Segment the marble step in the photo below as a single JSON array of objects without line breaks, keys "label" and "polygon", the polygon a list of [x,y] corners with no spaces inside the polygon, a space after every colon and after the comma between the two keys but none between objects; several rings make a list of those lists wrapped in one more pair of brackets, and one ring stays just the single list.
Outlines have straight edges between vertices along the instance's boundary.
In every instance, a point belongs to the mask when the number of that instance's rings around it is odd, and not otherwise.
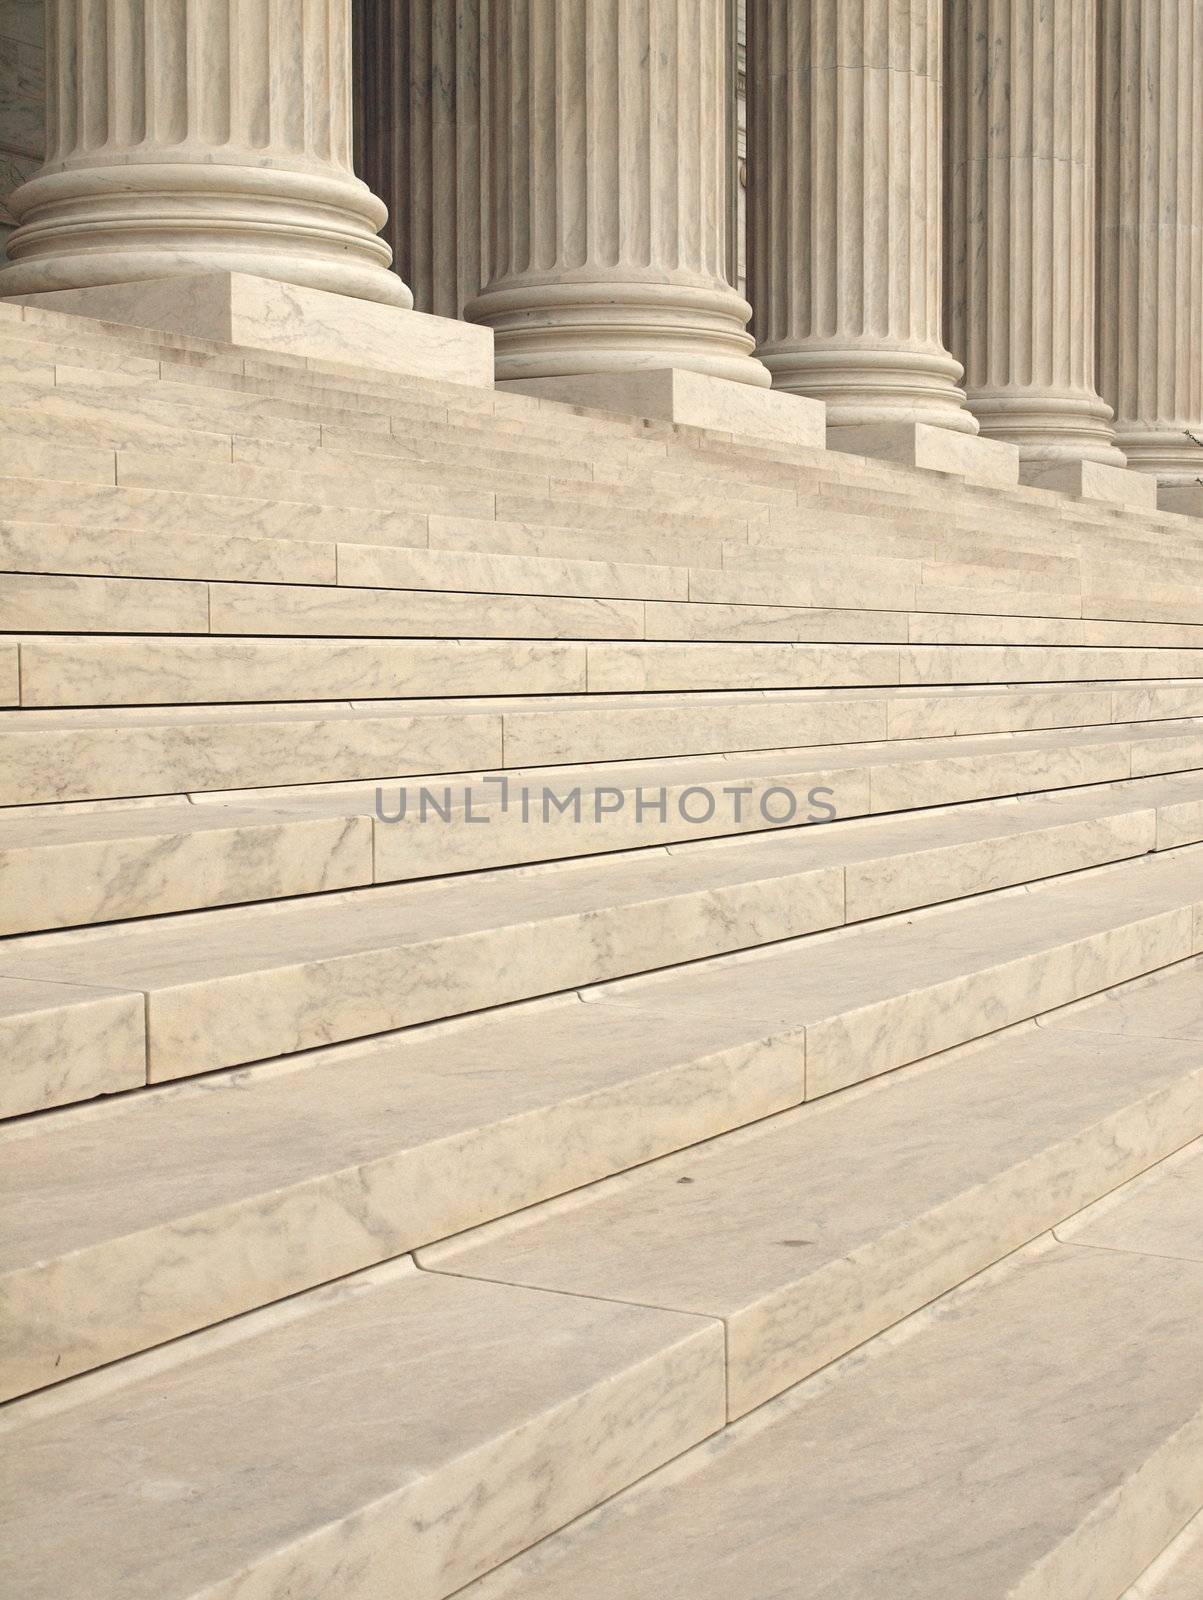
[{"label": "marble step", "polygon": [[329,427],[388,434],[391,427],[427,430],[434,439],[495,441],[526,453],[539,444],[556,446],[563,458],[651,464],[664,459],[665,444],[632,428],[583,427],[548,410],[530,410],[517,419],[483,406],[448,403],[444,386],[431,386],[433,393],[412,385],[396,394],[318,383],[297,381],[297,374],[253,375],[241,370],[247,363],[238,357],[226,364],[211,358],[200,365],[123,353],[104,343],[18,338],[6,331],[0,334],[0,381],[29,377],[52,383],[57,369],[64,382],[106,389],[117,399],[123,390],[194,406],[196,416],[224,410],[224,415],[268,422],[284,417]]},{"label": "marble step", "polygon": [[251,539],[202,533],[78,527],[0,520],[0,573],[209,580],[216,582],[287,584],[631,599],[684,600],[688,597],[688,570],[682,567],[535,555],[513,555],[422,549],[352,542],[320,544],[315,541],[274,538]]},{"label": "marble step", "polygon": [[[877,905],[898,905],[1061,870],[1059,850],[1077,867],[1132,856],[1156,843],[1156,817],[1146,812],[1096,820],[1080,832],[1051,818],[1050,831],[1025,843],[1003,837],[990,817],[958,823],[959,841],[938,845],[918,831],[928,859],[899,860],[898,836],[872,828],[841,843],[841,829],[815,829],[717,846],[704,844],[419,884],[377,888],[9,939],[0,952],[0,978],[145,998],[144,1038],[93,1056],[94,1094],[157,1083],[733,952],[794,940],[782,959],[804,969],[792,977],[824,1018],[827,1057],[807,1067],[821,1093],[899,1065],[891,1050],[907,1051],[904,998],[869,1006],[846,1038],[828,1012],[861,976],[840,966],[865,951],[885,969],[874,981],[921,983],[923,949],[909,962],[898,955],[897,929],[888,923],[846,928],[844,940],[796,944],[801,936],[838,928]],[[1023,918],[1043,914],[1049,924],[1035,936],[1038,951],[1065,903],[1075,930],[1101,917],[1124,927],[1140,920],[1137,902],[1147,898],[1170,920],[1154,942],[1187,938],[1151,966],[1192,954],[1189,904],[1203,851],[1188,844],[1161,857],[1077,873],[1030,889],[1037,901],[997,905],[989,894],[954,909],[953,930],[966,940],[979,921],[992,931],[991,962],[1016,919],[1021,949],[1034,937]],[[1070,1000],[1055,987],[1065,977],[1057,963],[1028,956],[1012,964],[1046,1006]],[[707,965],[692,980],[700,1012],[723,992],[723,977]],[[16,1110],[54,1104],[61,1065],[55,1057],[35,1098]],[[1083,993],[1134,974],[1128,970],[1089,984]],[[1119,908],[1114,896],[1126,886],[1134,899]],[[922,932],[936,941],[941,926],[929,920]],[[65,1042],[58,1055],[73,1060],[74,1047]]]},{"label": "marble step", "polygon": [[[1203,965],[1196,958],[1019,1029],[965,1047],[861,1095],[836,1096],[640,1167],[420,1251],[421,1265],[461,1276],[720,1317],[726,1330],[729,1416],[741,1417],[1203,1135]],[[1102,1233],[1102,1244],[1169,1255],[1138,1234],[1136,1217],[1125,1235]],[[1198,1184],[1177,1197],[1183,1223],[1193,1198],[1190,1225],[1203,1261]],[[1159,1192],[1147,1202],[1154,1215],[1166,1210]]]},{"label": "marble step", "polygon": [[[965,1048],[996,1020],[953,996],[950,942],[905,1005],[940,1030],[948,1054],[854,1093],[806,1101],[810,1010],[792,1005],[780,961],[759,957],[731,969],[722,1004],[693,1006],[700,988],[688,973],[589,991],[585,996],[313,1052],[284,1074],[267,1068],[26,1124],[0,1136],[9,1224],[0,1287],[10,1337],[0,1385],[6,1398],[75,1374],[409,1250],[431,1271],[714,1317],[726,1326],[728,1411],[737,1417],[1029,1240],[1203,1131],[1203,1060],[1196,960],[1168,968],[1131,995],[1124,1038],[1092,1034],[1125,997],[1124,987],[1070,1010],[1062,1033],[1022,1023]],[[1008,970],[1011,943],[978,976],[1007,982],[1010,1009],[1029,1015]],[[1176,1037],[1147,1049],[1164,1009],[1175,1016]],[[170,1269],[186,1248],[194,1270],[184,1277]],[[893,930],[904,946],[915,930],[905,923]],[[1063,970],[1058,993],[1075,993]]]},{"label": "marble step", "polygon": [[612,1600],[717,1600],[730,1595],[791,1594],[804,1571],[808,1600],[888,1595],[894,1600],[1092,1599],[1120,1594],[1203,1499],[1203,1377],[1198,1330],[1203,1309],[1203,1265],[1043,1241],[971,1282],[893,1333],[804,1384],[464,1592],[461,1600]]},{"label": "marble step", "polygon": [[[0,491],[4,496],[4,528],[28,535],[47,524],[135,534],[163,534],[167,550],[178,536],[287,541],[291,552],[300,543],[314,543],[328,562],[336,546],[352,545],[498,556],[551,557],[581,561],[675,567],[721,561],[723,546],[716,540],[670,538],[656,534],[597,533],[552,522],[496,519],[490,497],[475,496],[468,515],[446,516],[428,509],[397,509],[396,497],[387,497],[385,507],[330,505],[310,501],[187,492],[171,488],[139,488],[113,482],[112,456],[91,482],[0,474]],[[527,510],[547,510],[547,502],[524,503]]]},{"label": "marble step", "polygon": [[[927,592],[907,563],[859,559],[841,564],[821,555],[799,576],[738,569],[691,568],[545,555],[506,555],[356,543],[329,544],[171,532],[157,533],[8,521],[0,524],[0,571],[25,574],[151,576],[265,583],[289,578],[352,589],[412,588],[653,600],[645,615],[645,636],[699,640],[895,640],[917,643],[1190,646],[1203,635],[1201,626],[1077,619],[1083,603],[1067,594],[1051,608],[1067,615],[1046,619],[1015,615],[1027,601],[1013,591],[943,590],[933,593],[946,612],[915,611],[916,599]],[[58,618],[62,587],[6,582],[0,589],[46,598],[9,627],[71,626]],[[332,599],[302,590],[278,598],[311,612],[294,631],[320,628],[320,607],[353,605],[346,594]],[[467,529],[474,543],[503,542],[537,542],[519,526],[477,522]],[[366,619],[341,624],[337,615],[323,631],[371,631]],[[387,621],[385,600],[363,598],[364,615]],[[261,595],[265,630],[278,611]],[[990,606],[1011,607],[1011,613],[966,615]],[[79,590],[90,618],[100,613]],[[255,596],[229,596],[252,608]],[[153,607],[148,614],[148,631],[155,631]],[[1178,609],[1193,615],[1190,602],[1182,601]],[[858,603],[886,609],[856,611]],[[437,536],[457,537],[453,527]]]},{"label": "marble step", "polygon": [[0,935],[78,926],[202,907],[281,899],[368,885],[375,880],[371,799],[366,810],[301,808],[296,805],[196,806],[178,800],[159,805],[49,814],[39,806],[0,814]]},{"label": "marble step", "polygon": [[1130,1589],[1125,1590],[1121,1600],[1196,1600],[1203,1592],[1203,1508],[1150,1566]]},{"label": "marble step", "polygon": [[[1004,616],[966,618],[939,613],[853,609],[848,593],[839,607],[711,603],[656,598],[639,605],[649,589],[654,597],[688,581],[683,569],[644,568],[539,558],[474,557],[359,546],[338,546],[339,584],[191,583],[31,572],[0,574],[0,627],[7,631],[197,633],[268,636],[623,638],[689,642],[817,642],[1154,647],[1189,647],[1203,640],[1203,627],[1067,620],[1036,622]],[[362,581],[374,572],[427,579],[426,587],[387,587]],[[523,601],[495,586],[509,580],[532,590]],[[38,543],[34,559],[41,567],[54,558],[27,532],[24,544]],[[18,542],[0,528],[0,564]],[[589,595],[589,589],[629,591],[627,595]],[[97,565],[107,562],[104,546],[91,554]],[[468,588],[474,569],[486,588]]]},{"label": "marble step", "polygon": [[[133,708],[0,712],[0,806],[11,806],[349,782],[390,784],[402,779],[557,766],[729,755],[743,763],[748,753],[791,751],[782,770],[867,768],[901,756],[922,761],[908,776],[878,774],[871,808],[883,810],[1192,769],[1203,764],[1203,685],[1138,687],[1098,685],[1055,689],[951,689],[625,697],[573,696],[238,706]],[[993,738],[995,743],[949,751],[926,745],[927,764],[901,746],[914,741]],[[569,789],[582,774],[564,773]]]},{"label": "marble step", "polygon": [[[10,635],[6,650],[20,657],[20,704],[33,708],[415,698],[448,694],[487,695],[501,685],[530,694],[630,694],[717,691],[1070,684],[1148,684],[1148,688],[1203,680],[1203,648],[891,645],[868,643],[722,643],[564,638],[562,628],[549,638],[377,638],[183,638],[112,635]],[[638,626],[638,610],[621,601],[560,601],[547,604],[547,619],[591,616],[614,631]],[[511,603],[515,617],[531,612],[516,600]]]},{"label": "marble step", "polygon": [[297,1299],[170,1351],[170,1359],[117,1368],[103,1385],[12,1414],[3,1432],[6,1455],[22,1466],[4,1518],[10,1582],[24,1600],[232,1600],[236,1594],[365,1594],[393,1589],[400,1572],[411,1600],[438,1600],[715,1431],[722,1424],[722,1340],[718,1324],[702,1319],[457,1282],[421,1273],[403,1261]]},{"label": "marble step", "polygon": [[[1190,775],[1124,781],[1132,767],[1131,734],[1088,744],[1033,738],[1022,748],[942,741],[940,754],[923,744],[768,755],[590,768],[569,772],[554,768],[515,772],[505,787],[479,773],[420,784],[340,785],[207,796],[202,804],[165,803],[60,812],[28,807],[0,813],[0,935],[454,873],[751,833],[994,795],[1100,782],[1106,787],[1076,788],[1060,800],[1025,801],[1024,812],[1058,825],[1151,806],[1167,813],[1158,830],[1171,844],[1189,843],[1198,780]],[[1002,835],[1022,823],[1009,807],[995,817]],[[964,816],[958,812],[938,825],[953,843]]]}]

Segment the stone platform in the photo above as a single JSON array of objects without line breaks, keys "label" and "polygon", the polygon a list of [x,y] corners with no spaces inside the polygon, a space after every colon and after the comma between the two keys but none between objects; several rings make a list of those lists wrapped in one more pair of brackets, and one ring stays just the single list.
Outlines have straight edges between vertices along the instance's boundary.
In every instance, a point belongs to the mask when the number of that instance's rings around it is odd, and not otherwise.
[{"label": "stone platform", "polygon": [[1158,510],[970,482],[967,472],[856,452],[746,436],[674,380],[638,416],[302,353],[0,304],[0,1154],[6,1562],[20,1600],[227,1600],[246,1595],[725,1600],[808,1586],[831,1595],[1192,1597],[1203,1486],[1203,1005],[1203,594],[1198,522]]}]

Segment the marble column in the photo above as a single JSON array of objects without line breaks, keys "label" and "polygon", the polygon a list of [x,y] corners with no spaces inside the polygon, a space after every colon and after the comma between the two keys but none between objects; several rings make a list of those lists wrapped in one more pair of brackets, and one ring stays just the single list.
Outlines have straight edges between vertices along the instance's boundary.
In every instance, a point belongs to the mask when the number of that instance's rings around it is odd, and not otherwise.
[{"label": "marble column", "polygon": [[390,210],[384,236],[393,249],[395,267],[411,289],[417,310],[447,317],[461,317],[466,302],[478,295],[486,273],[487,229],[487,81],[488,0],[363,0],[355,7],[357,171]]},{"label": "marble column", "polygon": [[9,202],[20,226],[7,245],[12,264],[0,274],[0,295],[14,296],[210,271],[243,273],[402,307],[412,304],[404,281],[388,270],[389,247],[377,237],[386,210],[351,170],[350,0],[47,0],[48,156],[45,164]]},{"label": "marble column", "polygon": [[1163,488],[1191,488],[1203,513],[1203,421],[1203,0],[1104,0],[1101,11],[1103,36],[1100,106],[1099,355],[1100,387],[1115,411],[1117,441],[1132,468],[1155,474]]},{"label": "marble column", "polygon": [[674,367],[765,387],[769,376],[752,355],[748,306],[735,288],[729,189],[732,166],[731,11],[727,0],[493,0],[491,11],[492,228],[490,277],[467,315],[495,329],[498,379],[511,381]]},{"label": "marble column", "polygon": [[826,401],[830,427],[923,422],[972,435],[978,428],[957,385],[961,370],[941,341],[941,5],[937,0],[759,0],[748,12],[749,279],[758,354],[772,372],[774,387]]},{"label": "marble column", "polygon": [[1109,411],[1095,385],[1095,234],[1096,0],[950,0],[947,36],[947,192],[946,331],[951,349],[964,366],[964,388],[983,435],[1017,445],[1023,463],[1093,461],[1123,467],[1124,457],[1115,447]]}]

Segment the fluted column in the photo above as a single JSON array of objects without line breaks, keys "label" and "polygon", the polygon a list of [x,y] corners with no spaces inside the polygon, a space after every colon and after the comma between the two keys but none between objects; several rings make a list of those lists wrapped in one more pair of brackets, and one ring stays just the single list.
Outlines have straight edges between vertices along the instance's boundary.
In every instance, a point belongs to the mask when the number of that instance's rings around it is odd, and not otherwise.
[{"label": "fluted column", "polygon": [[948,237],[945,326],[951,350],[964,365],[964,388],[983,435],[1017,445],[1023,462],[1092,460],[1122,467],[1125,460],[1114,444],[1109,411],[1095,385],[1095,232],[1096,0],[949,0],[946,62],[948,118]]},{"label": "fluted column", "polygon": [[389,251],[377,235],[386,210],[351,170],[350,0],[47,0],[48,159],[9,202],[21,225],[7,245],[12,265],[0,274],[0,295],[21,295],[205,271],[241,272],[400,306],[412,303],[403,281],[388,271]]},{"label": "fluted column", "polygon": [[416,310],[456,318],[484,283],[487,255],[487,60],[488,0],[363,0],[356,10],[357,39],[356,112],[359,148],[358,172],[390,210],[384,236],[393,249],[395,269],[410,286]]},{"label": "fluted column", "polygon": [[772,372],[775,387],[827,401],[829,426],[923,422],[971,434],[978,431],[957,384],[961,369],[941,341],[941,10],[939,0],[759,0],[749,8],[749,280],[759,355]]},{"label": "fluted column", "polygon": [[492,253],[490,280],[467,314],[495,329],[498,379],[511,380],[677,367],[766,387],[769,376],[751,354],[747,304],[734,289],[729,194],[731,162],[731,14],[728,0],[494,0],[491,7]]},{"label": "fluted column", "polygon": [[1100,132],[1100,386],[1115,412],[1117,441],[1132,467],[1155,474],[1164,486],[1196,485],[1203,476],[1203,448],[1189,436],[1203,437],[1203,0],[1104,0]]}]

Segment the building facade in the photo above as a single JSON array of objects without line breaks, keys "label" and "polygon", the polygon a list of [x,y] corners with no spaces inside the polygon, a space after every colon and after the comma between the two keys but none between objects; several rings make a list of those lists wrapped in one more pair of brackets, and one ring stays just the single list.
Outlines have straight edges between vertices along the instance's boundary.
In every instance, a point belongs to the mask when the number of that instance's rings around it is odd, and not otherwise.
[{"label": "building facade", "polygon": [[15,296],[221,267],[493,327],[499,381],[526,383],[671,367],[826,402],[828,426],[852,446],[868,429],[917,424],[1015,447],[1023,480],[1057,488],[1124,466],[1155,476],[1171,509],[1203,501],[1203,0],[751,0],[335,0],[192,0],[171,7],[46,0],[47,163],[40,170],[41,22],[37,0],[0,0],[0,175],[13,235],[0,293]]}]

